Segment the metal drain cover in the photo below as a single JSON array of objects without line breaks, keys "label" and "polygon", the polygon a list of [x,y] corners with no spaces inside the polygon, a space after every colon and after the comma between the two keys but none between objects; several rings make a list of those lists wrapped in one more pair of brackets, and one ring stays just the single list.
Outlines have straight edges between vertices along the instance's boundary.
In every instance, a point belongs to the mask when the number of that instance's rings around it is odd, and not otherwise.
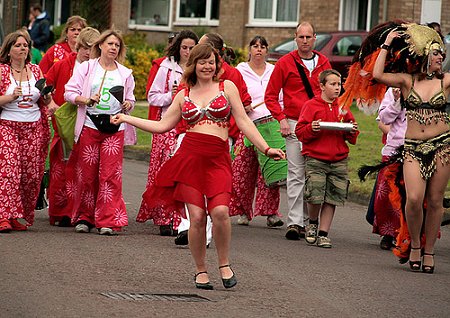
[{"label": "metal drain cover", "polygon": [[154,301],[173,301],[196,302],[200,302],[211,301],[210,299],[194,294],[159,294],[145,293],[123,292],[102,292],[101,295],[114,300],[122,300],[145,301],[149,300]]}]

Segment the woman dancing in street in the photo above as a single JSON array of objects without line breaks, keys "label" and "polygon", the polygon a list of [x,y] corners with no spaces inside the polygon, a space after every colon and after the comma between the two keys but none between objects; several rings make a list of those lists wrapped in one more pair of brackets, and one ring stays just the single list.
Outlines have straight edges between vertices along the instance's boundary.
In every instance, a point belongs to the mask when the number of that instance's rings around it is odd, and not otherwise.
[{"label": "woman dancing in street", "polygon": [[186,204],[190,216],[191,224],[189,231],[189,246],[196,266],[195,285],[201,289],[214,289],[208,278],[206,260],[206,217],[208,213],[212,217],[215,244],[217,251],[220,274],[225,288],[235,287],[237,281],[229,262],[229,252],[231,236],[231,227],[228,209],[231,193],[231,159],[229,153],[228,137],[229,119],[232,113],[238,125],[257,148],[271,158],[282,159],[286,156],[280,149],[273,149],[269,147],[246,114],[235,85],[229,81],[219,82],[215,80],[220,68],[220,60],[217,52],[210,44],[199,44],[191,52],[183,78],[187,87],[176,95],[172,104],[160,122],[150,121],[122,114],[114,115],[111,121],[116,124],[126,122],[144,130],[156,133],[162,133],[170,130],[183,118],[188,123],[187,132],[177,152],[163,166],[158,174],[155,184],[148,193],[153,205],[163,204],[167,207],[173,207],[185,215],[184,204]]}]

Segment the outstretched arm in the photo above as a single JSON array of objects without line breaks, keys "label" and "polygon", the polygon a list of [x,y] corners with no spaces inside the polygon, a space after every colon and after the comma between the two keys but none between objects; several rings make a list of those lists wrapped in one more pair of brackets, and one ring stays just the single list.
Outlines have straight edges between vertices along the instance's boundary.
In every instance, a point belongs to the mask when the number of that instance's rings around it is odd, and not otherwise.
[{"label": "outstretched arm", "polygon": [[184,101],[184,91],[180,91],[176,96],[168,110],[160,121],[156,121],[144,119],[124,114],[118,114],[111,117],[111,123],[118,125],[124,122],[132,125],[142,130],[154,133],[163,133],[168,131],[174,128],[181,118],[181,108]]},{"label": "outstretched arm", "polygon": [[240,99],[239,93],[235,85],[230,81],[225,81],[225,92],[231,104],[232,115],[235,119],[237,125],[242,131],[247,138],[263,153],[267,156],[277,160],[281,159],[285,159],[285,153],[280,149],[276,149],[270,148],[259,132],[256,127],[247,115]]}]

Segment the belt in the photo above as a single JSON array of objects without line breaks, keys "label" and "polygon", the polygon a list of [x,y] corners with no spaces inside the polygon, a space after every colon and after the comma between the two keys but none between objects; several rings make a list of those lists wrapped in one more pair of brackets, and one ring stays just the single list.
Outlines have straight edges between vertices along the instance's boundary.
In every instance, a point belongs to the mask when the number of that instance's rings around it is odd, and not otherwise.
[{"label": "belt", "polygon": [[256,125],[260,125],[266,123],[271,122],[275,120],[272,116],[268,115],[270,116],[266,116],[259,119],[254,120],[254,124]]}]

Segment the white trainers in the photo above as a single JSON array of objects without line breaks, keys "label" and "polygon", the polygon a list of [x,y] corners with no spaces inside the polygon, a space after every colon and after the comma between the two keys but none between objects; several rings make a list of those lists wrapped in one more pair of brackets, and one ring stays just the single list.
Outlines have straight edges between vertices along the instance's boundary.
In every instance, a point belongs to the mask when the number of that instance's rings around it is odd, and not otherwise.
[{"label": "white trainers", "polygon": [[244,214],[245,215],[241,215],[239,218],[237,223],[240,225],[244,225],[247,226],[249,225],[249,221],[248,217]]},{"label": "white trainers", "polygon": [[80,223],[75,226],[75,232],[80,233],[89,233],[90,231],[90,229],[88,225]]},{"label": "white trainers", "polygon": [[108,235],[106,236],[116,235],[116,234],[111,228],[103,227],[99,229],[99,235]]},{"label": "white trainers", "polygon": [[317,239],[317,245],[318,247],[327,248],[331,248],[332,246],[331,241],[329,237],[319,236]]},{"label": "white trainers", "polygon": [[317,232],[318,228],[317,224],[308,224],[305,229],[305,239],[308,244],[315,244],[317,240]]}]

